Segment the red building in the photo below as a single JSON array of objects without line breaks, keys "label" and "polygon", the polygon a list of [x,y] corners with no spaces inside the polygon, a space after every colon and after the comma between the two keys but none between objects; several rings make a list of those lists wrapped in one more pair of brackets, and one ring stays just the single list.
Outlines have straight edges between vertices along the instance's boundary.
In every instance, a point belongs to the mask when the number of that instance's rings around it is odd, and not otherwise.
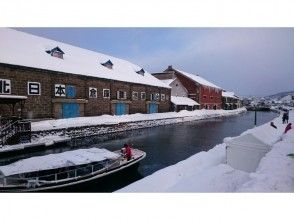
[{"label": "red building", "polygon": [[[171,96],[177,96],[188,97],[192,99],[200,104],[200,109],[222,109],[222,91],[223,89],[216,85],[206,80],[198,75],[187,73],[183,71],[176,69],[169,65],[168,68],[162,72],[158,73],[153,73],[153,77],[154,76],[164,82],[167,82],[170,87],[172,87]],[[180,83],[174,83],[178,81]]]}]

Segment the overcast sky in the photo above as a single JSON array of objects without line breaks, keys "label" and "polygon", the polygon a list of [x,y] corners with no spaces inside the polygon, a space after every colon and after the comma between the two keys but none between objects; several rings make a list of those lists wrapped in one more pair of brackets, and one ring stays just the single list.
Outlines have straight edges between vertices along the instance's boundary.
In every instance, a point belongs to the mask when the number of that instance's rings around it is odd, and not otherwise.
[{"label": "overcast sky", "polygon": [[229,91],[233,91],[237,94],[243,96],[260,96],[269,95],[280,92],[294,90],[294,28],[17,28],[19,30],[59,41],[95,51],[126,59],[141,66],[149,72],[160,72],[167,68],[168,65],[172,65],[176,68],[192,73],[196,73],[223,88]]}]

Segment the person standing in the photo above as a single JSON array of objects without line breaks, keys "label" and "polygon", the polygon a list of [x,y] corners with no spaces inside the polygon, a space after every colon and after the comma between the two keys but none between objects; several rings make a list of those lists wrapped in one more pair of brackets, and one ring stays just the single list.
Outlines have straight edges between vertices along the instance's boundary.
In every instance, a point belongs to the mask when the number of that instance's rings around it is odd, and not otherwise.
[{"label": "person standing", "polygon": [[292,126],[291,125],[293,124],[289,123],[286,127],[284,133],[286,134],[291,128],[292,130]]},{"label": "person standing", "polygon": [[124,144],[125,152],[125,156],[128,162],[132,157],[132,151],[130,145],[126,144]]},{"label": "person standing", "polygon": [[282,123],[285,124],[286,118],[286,112],[284,112],[282,118]]},{"label": "person standing", "polygon": [[285,123],[288,123],[289,117],[289,111],[287,111],[286,114],[285,119]]}]

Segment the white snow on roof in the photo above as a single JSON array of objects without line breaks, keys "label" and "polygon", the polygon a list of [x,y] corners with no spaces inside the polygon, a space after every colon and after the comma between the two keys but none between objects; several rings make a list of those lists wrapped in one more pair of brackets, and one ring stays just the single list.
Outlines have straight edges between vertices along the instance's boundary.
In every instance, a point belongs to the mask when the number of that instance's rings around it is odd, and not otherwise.
[{"label": "white snow on roof", "polygon": [[[147,72],[145,72],[143,76],[135,72],[143,68],[124,60],[100,53],[84,49],[67,44],[44,38],[25,33],[11,29],[4,28],[0,28],[0,63],[4,63],[9,64],[56,71],[74,74],[96,77],[121,81],[148,85],[169,88],[171,88]],[[45,50],[51,50],[56,47],[57,46],[64,52],[63,59],[53,57],[49,54]],[[110,60],[113,64],[113,68],[109,69],[100,64]]]},{"label": "white snow on roof", "polygon": [[200,104],[195,101],[187,97],[183,97],[171,96],[171,102],[176,105],[184,105],[191,106],[198,105]]},{"label": "white snow on roof", "polygon": [[5,166],[0,166],[0,171],[6,176],[23,173],[32,172],[43,170],[54,169],[63,167],[67,166],[71,166],[87,164],[92,162],[96,162],[101,161],[107,159],[115,159],[119,157],[119,155],[115,153],[109,151],[105,149],[93,148],[87,149],[82,149],[64,152],[63,153],[53,154],[42,156],[33,157],[21,160]]},{"label": "white snow on roof", "polygon": [[224,97],[237,98],[234,93],[235,92],[226,92],[222,91],[222,96]]},{"label": "white snow on roof", "polygon": [[222,88],[212,83],[201,77],[200,76],[188,73],[181,70],[175,69],[177,71],[181,73],[185,76],[202,85],[211,87],[219,89],[223,89]]},{"label": "white snow on roof", "polygon": [[13,95],[0,95],[0,98],[11,99],[27,99],[27,96],[23,96]]},{"label": "white snow on roof", "polygon": [[177,79],[165,79],[163,80],[159,80],[162,82],[166,84],[167,85],[169,85],[175,80]]}]

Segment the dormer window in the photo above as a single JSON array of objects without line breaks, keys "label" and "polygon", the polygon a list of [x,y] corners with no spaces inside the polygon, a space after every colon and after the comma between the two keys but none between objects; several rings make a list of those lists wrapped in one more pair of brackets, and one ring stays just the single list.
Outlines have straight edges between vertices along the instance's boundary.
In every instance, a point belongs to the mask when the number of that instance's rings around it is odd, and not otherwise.
[{"label": "dormer window", "polygon": [[65,54],[58,46],[56,47],[51,50],[47,50],[46,52],[52,56],[55,57],[62,59],[63,59],[63,55]]},{"label": "dormer window", "polygon": [[108,62],[102,63],[100,64],[102,65],[108,68],[108,69],[112,69],[113,67],[113,62],[112,64],[111,60],[106,61]]},{"label": "dormer window", "polygon": [[136,73],[141,75],[144,76],[145,71],[144,71],[143,67],[141,70],[137,71],[136,72]]}]

